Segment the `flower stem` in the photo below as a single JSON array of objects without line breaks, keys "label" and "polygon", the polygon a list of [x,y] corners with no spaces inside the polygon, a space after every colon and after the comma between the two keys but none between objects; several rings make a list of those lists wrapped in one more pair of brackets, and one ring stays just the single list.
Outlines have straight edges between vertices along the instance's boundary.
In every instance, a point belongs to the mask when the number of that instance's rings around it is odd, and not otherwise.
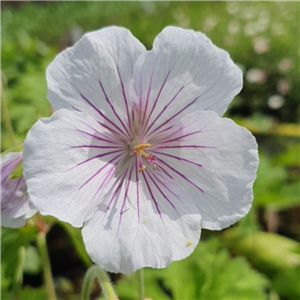
[{"label": "flower stem", "polygon": [[139,293],[139,298],[137,299],[142,300],[144,299],[144,275],[143,270],[142,268],[137,271],[138,275],[138,279]]},{"label": "flower stem", "polygon": [[15,293],[15,298],[18,299],[20,298],[21,291],[23,279],[23,269],[25,258],[25,248],[22,246],[21,246],[18,251],[18,266],[14,277],[13,284],[13,289]]},{"label": "flower stem", "polygon": [[85,275],[84,283],[82,293],[82,300],[89,300],[90,292],[93,283],[95,278],[97,278],[103,293],[106,300],[116,300],[117,296],[111,283],[110,279],[105,271],[100,268],[96,265],[92,265],[87,271]]},{"label": "flower stem", "polygon": [[15,144],[14,133],[11,121],[8,110],[7,105],[5,98],[3,86],[2,79],[1,80],[1,113],[3,122],[6,130],[8,134],[8,138],[10,139],[11,146]]},{"label": "flower stem", "polygon": [[46,232],[42,231],[38,233],[37,238],[37,244],[40,251],[43,269],[44,283],[45,283],[46,291],[48,296],[48,300],[55,300],[56,298],[55,290],[52,277],[51,267],[46,243]]}]

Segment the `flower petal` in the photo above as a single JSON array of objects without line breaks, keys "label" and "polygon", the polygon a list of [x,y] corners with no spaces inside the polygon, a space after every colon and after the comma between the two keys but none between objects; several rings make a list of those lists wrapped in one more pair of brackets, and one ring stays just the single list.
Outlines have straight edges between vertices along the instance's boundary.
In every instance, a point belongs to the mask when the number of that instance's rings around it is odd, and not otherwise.
[{"label": "flower petal", "polygon": [[124,153],[124,146],[111,134],[92,117],[78,112],[61,109],[47,119],[40,119],[30,130],[24,144],[24,174],[28,187],[29,194],[33,202],[40,212],[45,215],[52,215],[75,226],[80,226],[92,216],[101,196],[103,184],[109,189],[108,181],[113,177],[114,172]]},{"label": "flower petal", "polygon": [[27,188],[25,180],[23,176],[18,178],[12,179],[9,177],[13,171],[22,160],[22,152],[11,152],[4,155],[1,159],[1,225],[8,227],[16,228],[24,226],[26,218],[29,218],[37,212],[36,208],[32,204],[27,194]]},{"label": "flower petal", "polygon": [[201,217],[198,209],[185,190],[174,181],[161,172],[155,172],[150,168],[140,173],[137,172],[137,166],[134,162],[121,183],[120,188],[113,198],[108,198],[106,203],[102,204],[92,218],[84,224],[82,233],[87,250],[94,262],[107,271],[127,274],[143,267],[165,268],[173,261],[182,259],[190,255],[198,243],[200,236],[200,229]]},{"label": "flower petal", "polygon": [[11,218],[10,215],[5,212],[1,211],[1,225],[5,227],[14,228],[19,228],[24,226],[26,222],[26,219],[24,215],[20,217],[16,218]]},{"label": "flower petal", "polygon": [[126,28],[110,27],[96,31],[85,34],[81,40],[72,47],[59,54],[47,69],[48,98],[55,110],[62,108],[66,108],[86,112],[93,116],[103,115],[118,127],[120,131],[126,132],[125,121],[129,116],[129,103],[128,88],[135,62],[140,55],[146,51],[144,46],[136,39],[132,35]]},{"label": "flower petal", "polygon": [[150,132],[168,120],[184,114],[198,110],[211,110],[216,112],[221,116],[233,98],[242,89],[242,74],[238,67],[231,60],[228,53],[216,47],[212,43],[205,35],[201,33],[174,27],[167,27],[156,37],[152,50],[140,56],[135,66],[131,88],[132,98],[140,108],[141,111],[148,110],[148,116],[145,116],[144,124],[146,132]]},{"label": "flower petal", "polygon": [[182,131],[160,143],[153,143],[152,151],[156,156],[157,160],[173,178],[183,185],[200,210],[202,218],[202,228],[217,230],[227,227],[236,222],[249,211],[253,197],[252,186],[255,179],[258,164],[257,142],[248,130],[235,124],[232,120],[218,117],[215,112],[207,111],[205,112],[196,112],[188,115],[181,119]]}]

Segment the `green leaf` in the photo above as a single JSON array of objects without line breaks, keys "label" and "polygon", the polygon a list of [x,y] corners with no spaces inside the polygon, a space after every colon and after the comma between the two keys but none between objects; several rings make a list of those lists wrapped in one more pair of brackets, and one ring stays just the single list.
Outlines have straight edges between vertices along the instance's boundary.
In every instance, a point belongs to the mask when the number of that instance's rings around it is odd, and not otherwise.
[{"label": "green leaf", "polygon": [[1,265],[1,290],[6,290],[8,287],[10,283],[10,280],[5,276],[6,272],[6,268],[7,268],[4,262],[2,260]]},{"label": "green leaf", "polygon": [[164,271],[165,275],[165,283],[167,287],[171,289],[175,299],[201,299],[205,300],[210,299],[226,300],[231,299],[267,299],[264,290],[267,284],[266,278],[252,268],[245,258],[241,257],[235,258],[231,258],[228,250],[222,247],[220,241],[216,238],[211,238],[210,240],[200,243],[193,254],[188,259],[174,263]]},{"label": "green leaf", "polygon": [[299,264],[299,253],[300,245],[297,241],[272,233],[258,231],[250,234],[246,235],[239,228],[235,227],[227,230],[223,235],[223,238],[226,244],[237,254],[246,256],[253,265],[263,272],[272,276],[277,273],[289,270],[298,266]]},{"label": "green leaf", "polygon": [[1,152],[1,157],[2,157],[8,153],[13,152],[18,152],[23,151],[23,142],[18,142],[17,144],[11,147],[2,153]]},{"label": "green leaf", "polygon": [[[170,300],[171,298],[162,288],[159,283],[162,282],[162,277],[160,273],[161,270],[158,270],[146,268],[144,270],[145,294],[145,298],[149,298],[163,300]],[[126,300],[138,299],[138,285],[137,272],[129,275],[122,277],[122,279],[117,282],[116,290],[119,296],[119,299]]]},{"label": "green leaf", "polygon": [[[175,262],[165,269],[158,270],[146,268],[144,271],[145,279],[145,296],[154,299],[171,299],[184,300],[193,299],[201,300],[214,299],[222,300],[235,299],[245,299],[266,300],[267,296],[264,290],[267,286],[268,282],[266,278],[251,267],[245,258],[241,257],[235,258],[231,258],[228,250],[222,246],[221,242],[216,238],[212,238],[207,241],[200,243],[191,256],[183,260]],[[120,299],[136,299],[138,287],[136,273],[123,278],[118,282],[117,289]]]},{"label": "green leaf", "polygon": [[19,251],[20,247],[27,247],[31,241],[35,241],[37,233],[36,227],[26,226],[18,229],[6,228],[1,228],[1,258],[2,262],[5,262],[5,277],[10,283],[13,279],[17,269],[19,258],[18,260]]},{"label": "green leaf", "polygon": [[26,247],[25,252],[25,260],[23,268],[24,269],[24,273],[27,273],[33,275],[38,274],[41,270],[41,260],[39,252],[36,247],[30,245]]},{"label": "green leaf", "polygon": [[27,286],[26,285],[22,292],[20,299],[21,300],[44,300],[48,299],[47,294],[45,290],[45,288],[34,288]]},{"label": "green leaf", "polygon": [[[277,163],[277,155],[274,159],[276,158],[275,163],[272,158],[260,152],[260,162],[258,171],[257,175],[257,179],[254,184],[254,199],[253,204],[256,206],[261,206],[269,208],[273,210],[282,210],[297,205],[299,202],[299,185],[300,183],[299,176],[293,176],[296,178],[291,178],[288,168],[284,168]],[[296,168],[297,168],[297,164],[290,166]],[[290,152],[284,152],[285,155]],[[299,167],[298,170],[299,173]]]},{"label": "green leaf", "polygon": [[272,286],[277,293],[284,297],[288,297],[290,299],[300,299],[299,279],[300,277],[300,268],[299,266],[296,268],[287,270],[279,273],[273,278],[272,282]]},{"label": "green leaf", "polygon": [[16,167],[10,175],[9,177],[10,179],[14,179],[19,178],[23,176],[23,159]]}]

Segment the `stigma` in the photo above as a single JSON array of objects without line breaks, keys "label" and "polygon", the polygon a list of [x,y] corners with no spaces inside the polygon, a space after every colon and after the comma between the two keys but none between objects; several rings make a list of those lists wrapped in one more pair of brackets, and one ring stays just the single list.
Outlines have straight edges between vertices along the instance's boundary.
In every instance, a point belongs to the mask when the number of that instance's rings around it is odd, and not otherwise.
[{"label": "stigma", "polygon": [[138,172],[141,172],[145,170],[146,168],[146,167],[143,163],[143,159],[141,158],[145,158],[152,166],[155,171],[157,167],[155,163],[156,161],[156,159],[154,155],[151,155],[145,152],[143,149],[150,148],[151,146],[151,144],[147,143],[144,144],[140,144],[134,147],[134,149],[131,154],[132,155],[136,154],[139,156],[138,159],[138,166],[139,164]]}]

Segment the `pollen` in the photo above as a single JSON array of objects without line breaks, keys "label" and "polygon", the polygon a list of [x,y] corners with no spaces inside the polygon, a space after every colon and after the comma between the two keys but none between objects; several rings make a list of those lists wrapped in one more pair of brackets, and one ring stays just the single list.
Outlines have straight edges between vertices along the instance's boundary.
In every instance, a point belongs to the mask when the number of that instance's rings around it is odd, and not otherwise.
[{"label": "pollen", "polygon": [[142,164],[142,158],[145,158],[147,162],[151,164],[154,170],[158,169],[157,168],[157,165],[154,163],[157,163],[157,160],[155,156],[147,153],[142,149],[150,148],[151,146],[151,144],[147,143],[144,144],[139,144],[136,146],[134,146],[133,150],[130,155],[134,155],[135,154],[139,156],[139,165],[138,172],[141,172],[145,170],[146,168],[146,166]]},{"label": "pollen", "polygon": [[187,241],[187,245],[190,246],[192,246],[193,242],[192,244],[192,241],[188,240],[190,241]]},{"label": "pollen", "polygon": [[146,166],[144,164],[142,167],[138,169],[138,172],[141,172],[145,170],[146,168]]},{"label": "pollen", "polygon": [[134,147],[133,155],[134,153],[135,155],[135,153],[146,158],[147,159],[151,156],[142,150],[146,148],[150,148],[151,146],[151,144],[140,144]]}]

